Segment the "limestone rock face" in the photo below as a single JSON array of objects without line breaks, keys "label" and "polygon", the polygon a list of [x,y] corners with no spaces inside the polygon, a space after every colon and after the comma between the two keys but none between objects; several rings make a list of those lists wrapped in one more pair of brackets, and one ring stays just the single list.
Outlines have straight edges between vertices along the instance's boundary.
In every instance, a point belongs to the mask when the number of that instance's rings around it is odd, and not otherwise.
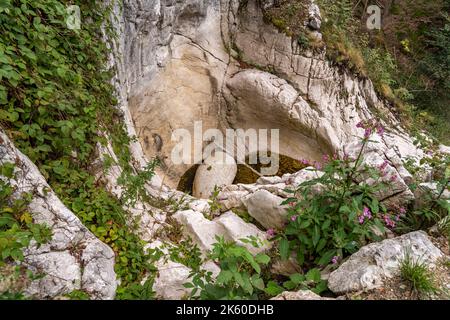
[{"label": "limestone rock face", "polygon": [[399,273],[399,265],[408,251],[412,260],[417,261],[426,262],[430,267],[434,266],[438,259],[442,258],[444,255],[430,240],[425,232],[417,231],[395,238],[376,243],[372,243],[362,248],[354,254],[337,269],[330,274],[328,280],[328,286],[334,293],[338,294],[367,289],[374,289],[382,286],[385,278],[390,278]]},{"label": "limestone rock face", "polygon": [[[193,0],[187,3],[162,0],[149,2],[134,0],[126,3],[117,27],[121,36],[116,49],[125,59],[115,62],[118,66],[117,85],[130,134],[136,134],[141,142],[132,146],[137,158],[158,157],[164,161],[159,173],[169,187],[175,188],[181,176],[192,164],[173,165],[171,158],[171,152],[176,142],[172,135],[176,129],[186,129],[192,136],[192,144],[201,143],[201,137],[194,135],[195,121],[201,121],[203,131],[212,128],[269,129],[280,129],[280,153],[290,157],[320,160],[322,154],[336,152],[354,139],[356,123],[373,116],[371,109],[376,109],[387,115],[387,133],[381,143],[401,158],[408,156],[419,158],[423,154],[413,144],[383,101],[378,98],[370,81],[360,79],[348,72],[344,72],[327,61],[325,50],[318,52],[302,49],[295,41],[264,21],[262,10],[272,6],[275,2],[250,0],[242,7],[238,1],[211,0],[207,1]],[[305,25],[319,35],[321,19],[319,7],[310,0]],[[252,68],[253,65],[274,70],[269,73]],[[405,172],[401,166],[395,165],[398,172]],[[241,62],[251,66],[242,69]],[[159,137],[159,143],[155,143],[155,136]]]},{"label": "limestone rock face", "polygon": [[309,27],[314,30],[319,30],[321,26],[322,21],[319,6],[312,1],[311,2],[308,8],[308,27]]},{"label": "limestone rock face", "polygon": [[204,160],[204,163],[199,166],[197,170],[193,185],[193,196],[197,198],[202,198],[206,199],[210,197],[216,187],[220,188],[232,184],[237,172],[237,164],[233,157],[222,151],[216,151],[215,154]]},{"label": "limestone rock face", "polygon": [[213,244],[217,242],[215,238],[217,236],[223,236],[228,241],[233,241],[246,247],[252,252],[255,253],[268,249],[268,245],[256,248],[248,244],[243,243],[239,240],[251,236],[257,237],[261,240],[266,240],[266,236],[264,232],[260,230],[255,226],[242,220],[242,219],[230,211],[211,221],[205,218],[202,213],[191,210],[186,211],[178,211],[173,217],[184,226],[184,231],[186,235],[191,237],[201,250],[206,253],[212,249]]},{"label": "limestone rock face", "polygon": [[174,300],[178,300],[189,297],[190,290],[184,287],[184,283],[189,282],[189,275],[191,271],[190,269],[182,264],[171,261],[166,262],[166,263],[158,265],[158,275],[154,283],[153,289],[156,293],[158,298],[163,299]]},{"label": "limestone rock face", "polygon": [[94,299],[114,299],[117,284],[114,269],[114,251],[95,237],[81,222],[58,198],[48,185],[36,166],[27,157],[17,150],[6,135],[0,131],[0,164],[15,163],[15,178],[10,180],[10,184],[17,190],[13,197],[20,197],[20,193],[33,193],[33,198],[28,207],[35,223],[42,223],[49,226],[53,235],[50,242],[39,247],[33,242],[24,252],[24,265],[36,272],[43,272],[44,278],[33,281],[24,293],[39,299],[48,299],[69,293],[74,290],[84,290]]}]

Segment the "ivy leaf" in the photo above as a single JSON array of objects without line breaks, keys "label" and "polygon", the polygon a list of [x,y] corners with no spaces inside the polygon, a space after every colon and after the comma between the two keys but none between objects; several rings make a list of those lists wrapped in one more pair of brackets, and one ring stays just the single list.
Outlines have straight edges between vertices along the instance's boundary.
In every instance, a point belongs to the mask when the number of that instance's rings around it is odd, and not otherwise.
[{"label": "ivy leaf", "polygon": [[288,290],[292,290],[296,288],[297,286],[293,281],[289,280],[290,281],[286,281],[283,283],[283,287],[287,289]]}]

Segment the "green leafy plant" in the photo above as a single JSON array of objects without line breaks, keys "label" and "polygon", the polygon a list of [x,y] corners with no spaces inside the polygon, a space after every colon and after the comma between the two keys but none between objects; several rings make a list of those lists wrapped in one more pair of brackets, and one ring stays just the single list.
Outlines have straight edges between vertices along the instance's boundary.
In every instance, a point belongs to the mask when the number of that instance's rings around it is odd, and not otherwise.
[{"label": "green leafy plant", "polygon": [[219,213],[222,207],[222,206],[218,200],[219,200],[218,197],[221,191],[221,188],[216,185],[215,184],[214,189],[208,201],[208,202],[210,206],[212,216],[213,215]]},{"label": "green leafy plant", "polygon": [[[360,144],[360,149],[356,160],[346,156],[342,159],[326,157],[326,163],[322,169],[323,175],[315,179],[301,183],[296,190],[286,190],[294,195],[282,203],[289,206],[288,211],[289,222],[285,230],[273,239],[279,240],[279,249],[282,259],[288,259],[291,253],[295,253],[299,264],[315,265],[324,266],[335,260],[355,251],[368,242],[380,239],[379,232],[383,233],[385,229],[382,219],[386,222],[392,222],[387,214],[386,208],[377,200],[376,193],[386,187],[386,183],[382,175],[387,163],[383,164],[380,168],[373,168],[363,165],[363,152],[368,142],[375,143],[369,139],[375,130],[382,134],[382,129],[375,121],[371,120],[358,125],[365,129],[366,133]],[[360,177],[370,178],[376,183],[357,182]]]},{"label": "green leafy plant", "polygon": [[203,262],[200,250],[197,245],[193,242],[191,238],[187,238],[182,240],[178,242],[176,246],[171,246],[168,248],[169,254],[168,258],[173,261],[180,263],[190,268],[195,271],[199,270]]},{"label": "green leafy plant", "polygon": [[73,290],[73,291],[67,294],[66,297],[67,297],[71,300],[90,300],[90,296],[85,292],[81,290]]},{"label": "green leafy plant", "polygon": [[[219,264],[221,270],[216,279],[212,279],[212,274],[203,270],[192,272],[192,282],[184,284],[186,288],[192,288],[191,297],[195,299],[209,300],[214,299],[241,300],[244,299],[257,299],[259,294],[263,294],[265,287],[264,282],[261,276],[262,268],[270,263],[270,258],[266,254],[260,253],[254,255],[248,251],[248,249],[235,243],[225,241],[223,237],[216,236],[217,241],[214,245],[209,257],[213,261]],[[245,243],[255,245],[259,242],[254,239],[240,239]]]},{"label": "green leafy plant", "polygon": [[[41,275],[35,275],[29,270],[19,265],[14,268],[12,273],[10,266],[22,262],[24,259],[23,250],[34,242],[37,247],[48,242],[52,236],[50,228],[44,224],[38,224],[34,223],[31,214],[28,210],[28,205],[32,198],[32,194],[24,193],[17,197],[12,195],[17,191],[8,181],[15,177],[13,163],[6,163],[0,166],[0,277],[8,276],[10,285],[6,289],[6,291],[0,292],[0,299],[25,299],[25,297],[21,292],[25,282],[36,279]],[[9,273],[4,271],[9,269]]]},{"label": "green leafy plant", "polygon": [[156,167],[160,164],[159,160],[155,158],[155,159],[148,163],[144,169],[136,174],[133,174],[128,171],[124,171],[117,181],[118,184],[124,187],[124,191],[121,197],[121,201],[126,205],[130,206],[134,206],[137,201],[146,201],[150,198],[145,189],[145,184],[148,183],[154,176]]},{"label": "green leafy plant", "polygon": [[132,283],[125,287],[119,288],[117,291],[117,299],[124,300],[151,300],[155,298],[155,293],[153,290],[154,279],[155,278],[151,277],[141,283]]},{"label": "green leafy plant", "polygon": [[[425,189],[420,198],[420,205],[413,210],[409,211],[401,222],[398,229],[403,232],[409,232],[415,230],[425,230],[436,225],[446,235],[450,237],[449,227],[450,223],[450,206],[448,200],[443,198],[445,192],[450,192],[450,156],[441,154],[435,151],[431,156],[425,157],[420,161],[421,167],[429,168],[433,179],[430,189]],[[421,170],[410,163],[411,172],[416,173],[415,180],[410,186],[411,189],[415,190],[420,181]],[[436,186],[436,190],[433,190],[433,186]]]},{"label": "green leafy plant", "polygon": [[[152,176],[155,163],[151,163],[141,172],[136,172],[130,164],[132,160],[129,148],[130,139],[124,127],[123,116],[116,106],[115,91],[110,81],[113,71],[106,68],[111,46],[104,41],[106,35],[110,41],[115,41],[116,36],[111,22],[112,4],[83,0],[70,1],[48,0],[39,1],[17,0],[4,0],[0,5],[0,124],[13,140],[16,146],[34,162],[58,196],[97,237],[112,247],[116,255],[116,273],[121,281],[117,294],[118,298],[126,296],[127,289],[135,293],[146,274],[155,272],[150,255],[144,251],[144,244],[135,233],[127,220],[128,213],[121,206],[144,198],[143,186]],[[92,163],[97,157],[96,144],[106,145],[110,142],[123,173],[124,197],[121,202],[107,192],[101,182],[93,178],[97,173]],[[82,14],[81,30],[72,30],[67,27],[66,4],[79,5]],[[112,165],[112,157],[105,159],[103,171]],[[40,233],[34,226],[28,232],[33,232],[37,238]],[[13,249],[12,254],[20,258],[18,251]]]},{"label": "green leafy plant", "polygon": [[305,275],[297,273],[289,276],[289,280],[285,281],[281,287],[276,281],[269,281],[266,289],[266,293],[272,296],[276,296],[286,290],[291,291],[306,290],[310,290],[318,295],[327,289],[327,282],[321,279],[320,269],[314,268],[308,271]]}]

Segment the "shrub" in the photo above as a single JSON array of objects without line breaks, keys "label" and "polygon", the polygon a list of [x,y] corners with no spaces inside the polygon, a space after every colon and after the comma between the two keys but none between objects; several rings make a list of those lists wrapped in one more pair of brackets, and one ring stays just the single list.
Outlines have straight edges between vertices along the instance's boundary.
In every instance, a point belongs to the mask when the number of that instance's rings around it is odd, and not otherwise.
[{"label": "shrub", "polygon": [[[68,1],[49,0],[33,1],[5,0],[0,3],[0,24],[2,28],[0,35],[0,124],[12,138],[16,146],[34,162],[59,197],[97,237],[112,247],[116,255],[115,271],[122,282],[117,291],[117,297],[126,297],[127,289],[136,293],[144,276],[155,271],[152,265],[152,257],[144,252],[144,245],[126,221],[127,212],[121,208],[123,204],[131,205],[138,200],[147,199],[143,186],[153,174],[154,161],[140,173],[131,168],[131,155],[128,148],[130,140],[124,127],[111,82],[112,70],[107,70],[107,60],[111,52],[104,40],[106,35],[112,42],[115,37],[110,19],[113,5],[102,2],[82,0]],[[98,157],[95,146],[99,143],[105,145],[107,140],[104,136],[108,136],[123,173],[121,181],[124,188],[122,203],[106,191],[101,182],[95,180],[91,161]],[[80,30],[70,30],[66,25],[66,4],[78,5],[84,15]],[[104,169],[112,165],[113,159],[108,157]],[[14,255],[18,256],[19,252],[13,249]]]},{"label": "shrub", "polygon": [[[447,199],[443,199],[444,191],[450,191],[450,156],[441,154],[433,151],[432,156],[424,157],[420,162],[421,167],[418,168],[409,163],[410,170],[414,173],[419,174],[423,173],[422,167],[431,169],[433,181],[437,186],[436,190],[423,194],[420,200],[421,206],[413,210],[409,211],[399,226],[399,231],[408,232],[420,229],[424,230],[436,225],[442,233],[450,237],[449,227],[450,215],[450,205]],[[415,177],[416,181],[410,185],[410,189],[416,190],[419,177]]]},{"label": "shrub", "polygon": [[[381,239],[376,233],[383,233],[385,229],[382,220],[386,225],[393,226],[393,220],[387,212],[385,207],[378,201],[375,195],[386,185],[382,177],[387,162],[379,168],[372,168],[362,165],[364,149],[369,142],[374,142],[369,139],[375,129],[382,135],[382,129],[373,120],[359,125],[367,131],[362,141],[357,159],[351,159],[347,156],[342,159],[326,156],[322,177],[301,183],[296,190],[286,190],[294,195],[282,203],[289,206],[288,213],[289,223],[283,232],[275,237],[279,242],[279,247],[281,258],[286,259],[294,252],[300,265],[306,264],[324,266],[354,252],[367,242]],[[372,178],[376,183],[370,185],[366,182],[359,183],[354,179],[361,176]],[[316,163],[317,168],[321,167]]]},{"label": "shrub", "polygon": [[396,71],[397,66],[394,60],[388,52],[383,50],[379,48],[366,48],[363,52],[366,63],[366,67],[368,71],[368,75],[371,80],[377,85],[382,86],[380,85],[393,86],[396,82],[393,78],[393,76]]},{"label": "shrub", "polygon": [[131,170],[124,170],[120,177],[117,179],[117,183],[123,187],[123,193],[121,196],[121,200],[125,205],[130,206],[135,206],[137,201],[148,201],[149,197],[147,193],[144,185],[154,177],[156,168],[161,162],[156,158],[147,164],[145,168],[141,171],[136,174],[129,171]]},{"label": "shrub", "polygon": [[289,276],[289,280],[283,282],[281,286],[274,281],[269,281],[266,289],[266,293],[272,296],[276,296],[286,290],[292,291],[305,290],[310,290],[315,293],[319,294],[327,289],[327,282],[321,279],[321,275],[319,269],[314,268],[309,270],[306,274],[301,274],[297,273]]},{"label": "shrub", "polygon": [[[232,242],[225,241],[223,237],[216,236],[217,241],[214,245],[209,257],[213,261],[219,264],[221,270],[216,279],[212,279],[212,273],[204,270],[195,271],[190,275],[194,277],[191,283],[186,283],[184,287],[192,288],[191,297],[195,299],[210,300],[226,299],[230,300],[257,299],[259,294],[264,293],[265,286],[264,281],[261,277],[262,268],[270,262],[270,257],[262,253],[254,255],[249,252],[247,248],[238,245]],[[256,247],[260,245],[256,238],[240,239],[245,243],[250,244]]]}]

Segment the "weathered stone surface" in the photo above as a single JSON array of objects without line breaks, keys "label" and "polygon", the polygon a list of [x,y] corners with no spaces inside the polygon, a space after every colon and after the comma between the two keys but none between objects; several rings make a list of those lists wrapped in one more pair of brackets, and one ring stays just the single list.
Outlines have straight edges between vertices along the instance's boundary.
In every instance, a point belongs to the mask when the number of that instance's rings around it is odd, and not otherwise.
[{"label": "weathered stone surface", "polygon": [[212,246],[216,242],[215,237],[217,235],[222,235],[226,234],[225,228],[220,224],[218,224],[205,218],[202,213],[191,210],[177,212],[173,217],[175,219],[184,226],[184,233],[191,237],[194,242],[198,245],[200,249],[206,252],[207,251],[211,250]]},{"label": "weathered stone surface", "polygon": [[194,197],[206,199],[210,197],[216,187],[220,188],[232,184],[237,172],[237,164],[233,157],[222,151],[216,151],[213,155],[204,160],[204,163],[199,166],[196,173],[193,185],[193,193]]},{"label": "weathered stone surface", "polygon": [[[157,240],[148,245],[149,249],[159,248],[164,254],[155,264],[158,270],[153,286],[153,290],[154,290],[158,299],[169,300],[177,300],[186,299],[191,293],[192,289],[184,287],[184,284],[193,280],[189,276],[192,271],[189,267],[179,263],[171,261],[168,257],[169,253],[169,248],[176,246],[173,244],[163,243]],[[216,264],[211,261],[205,261],[201,268],[212,273],[212,277],[215,278],[220,273],[220,269]],[[146,278],[142,281],[145,282]]]},{"label": "weathered stone surface", "polygon": [[336,299],[322,297],[309,290],[300,290],[296,292],[292,292],[286,291],[282,293],[271,299],[269,300],[334,300]]},{"label": "weathered stone surface", "polygon": [[[414,199],[414,195],[410,190],[404,179],[411,181],[412,177],[403,166],[401,162],[397,160],[397,155],[391,152],[389,157],[386,155],[387,151],[387,147],[379,143],[368,143],[362,153],[363,164],[373,168],[377,168],[381,176],[381,180],[380,181],[364,176],[355,177],[359,183],[363,181],[368,184],[371,185],[384,182],[389,185],[382,189],[375,195],[381,201],[386,200],[390,208],[398,208],[402,206],[405,206]],[[344,152],[351,158],[356,160],[361,149],[361,142],[354,142],[344,147]],[[374,139],[379,139],[381,138],[375,135]],[[383,170],[379,169],[383,166]]]},{"label": "weathered stone surface", "polygon": [[432,243],[425,232],[417,231],[395,238],[376,243],[372,243],[362,248],[341,265],[338,269],[331,273],[328,279],[328,286],[330,290],[337,294],[355,291],[378,288],[382,286],[385,279],[399,274],[399,266],[405,255],[409,251],[410,257],[415,261],[419,260],[426,263],[432,268],[438,260],[444,256],[442,252],[436,247]]},{"label": "weathered stone surface", "polygon": [[268,191],[264,190],[259,190],[254,193],[246,197],[243,201],[247,209],[249,214],[254,218],[263,226],[268,229],[270,228],[283,229],[287,220],[287,213],[286,209],[281,204],[284,200],[284,199],[273,194]]},{"label": "weathered stone surface", "polygon": [[35,281],[25,290],[26,294],[39,299],[47,299],[66,294],[76,289],[85,291],[94,299],[114,299],[117,284],[114,269],[114,253],[110,248],[95,237],[67,207],[61,202],[40,173],[38,169],[30,160],[14,147],[12,143],[4,133],[0,131],[0,164],[8,163],[15,163],[15,171],[16,177],[10,180],[10,184],[16,189],[14,197],[19,197],[22,192],[33,194],[33,198],[28,207],[35,223],[42,223],[47,225],[51,228],[53,235],[49,243],[43,245],[38,248],[34,242],[24,251],[24,265],[34,271],[44,273],[44,277]]},{"label": "weathered stone surface", "polygon": [[169,261],[161,265],[158,266],[158,275],[154,283],[153,289],[156,293],[158,298],[162,299],[173,300],[179,300],[188,297],[190,293],[190,289],[185,288],[183,284],[189,282],[189,275],[191,271],[190,269],[182,264],[171,261]]},{"label": "weathered stone surface", "polygon": [[[183,128],[192,134],[194,130],[193,121],[202,120],[203,130],[211,128],[280,128],[280,153],[295,158],[306,158],[310,160],[320,160],[322,154],[341,151],[341,146],[351,143],[356,133],[363,134],[354,128],[359,121],[373,117],[372,108],[387,115],[387,130],[380,144],[401,178],[407,183],[410,175],[397,160],[409,156],[418,160],[424,153],[414,146],[411,139],[401,127],[382,100],[378,99],[371,81],[359,79],[349,72],[344,72],[327,61],[325,50],[317,52],[302,49],[295,41],[264,21],[261,7],[270,8],[274,2],[250,0],[240,7],[238,2],[213,0],[206,2],[194,0],[188,3],[160,1],[149,3],[135,0],[127,2],[117,25],[121,36],[115,50],[126,58],[115,62],[118,67],[117,85],[120,92],[121,108],[124,112],[129,134],[137,133],[141,144],[133,144],[133,153],[141,164],[148,158],[156,156],[164,161],[158,172],[168,186],[174,188],[182,175],[190,165],[171,165],[170,154],[175,142],[171,140],[174,129]],[[320,29],[320,12],[314,1],[309,1],[305,24],[314,29]],[[239,48],[239,59],[248,63],[275,69],[273,74],[249,68],[242,69],[227,48]],[[410,192],[403,190],[397,200],[409,200]],[[228,209],[238,204],[237,196],[231,199]],[[162,183],[162,179],[155,177],[154,186]],[[281,196],[280,188],[275,188],[277,195]],[[163,143],[155,143],[155,136]],[[198,136],[193,142],[200,143]]]},{"label": "weathered stone surface", "polygon": [[266,239],[265,233],[260,230],[255,226],[242,220],[242,219],[230,211],[211,221],[205,218],[201,213],[190,210],[177,212],[173,217],[184,226],[184,231],[186,235],[190,236],[203,252],[205,253],[211,250],[213,246],[213,244],[217,242],[215,238],[217,236],[223,236],[228,241],[233,241],[246,247],[252,252],[256,253],[268,249],[267,245],[260,248],[255,248],[250,245],[243,243],[239,240],[251,236],[256,236],[262,240]]},{"label": "weathered stone surface", "polygon": [[263,246],[259,248],[256,248],[251,245],[245,244],[239,240],[250,236],[259,238],[261,240],[266,240],[266,235],[254,225],[246,222],[235,214],[230,211],[223,214],[219,217],[213,221],[223,226],[226,231],[226,236],[230,239],[234,241],[238,244],[245,246],[249,251],[253,253],[257,253],[262,251],[268,249],[269,244]]},{"label": "weathered stone surface", "polygon": [[322,21],[319,6],[312,1],[311,1],[309,6],[308,9],[308,27],[309,27],[314,30],[319,30],[321,26]]}]

